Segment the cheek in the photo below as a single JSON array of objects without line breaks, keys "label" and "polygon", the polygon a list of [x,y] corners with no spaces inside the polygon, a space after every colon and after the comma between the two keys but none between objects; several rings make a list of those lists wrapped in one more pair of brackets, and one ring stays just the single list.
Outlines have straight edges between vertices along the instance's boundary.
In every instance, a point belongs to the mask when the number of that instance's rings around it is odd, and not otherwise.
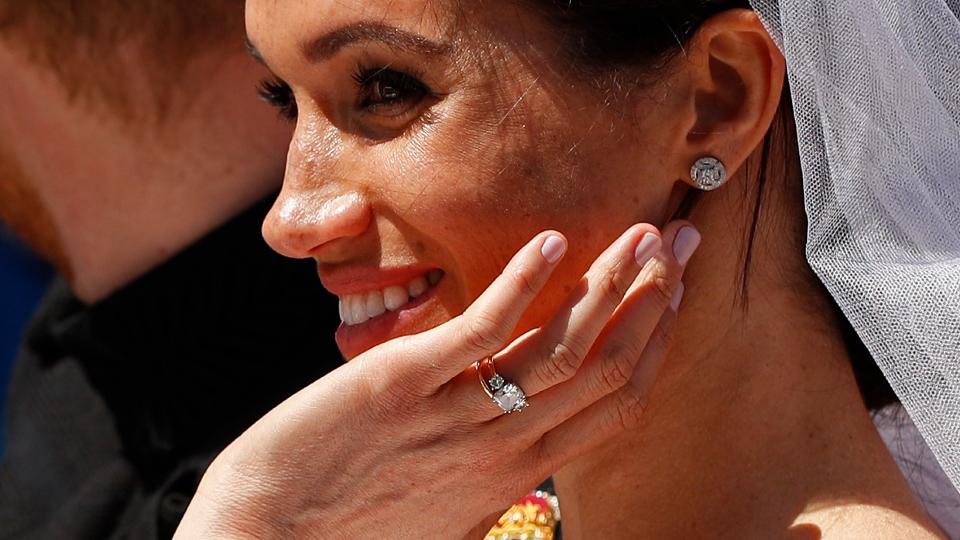
[{"label": "cheek", "polygon": [[525,107],[518,107],[505,120],[498,108],[480,103],[462,104],[455,110],[469,111],[469,116],[449,114],[406,139],[390,143],[391,150],[381,150],[383,200],[389,201],[389,211],[397,214],[396,222],[407,229],[405,237],[423,239],[425,258],[439,263],[453,279],[443,301],[449,317],[460,313],[488,287],[515,253],[535,235],[550,228],[565,233],[571,246],[563,262],[517,331],[541,325],[565,298],[602,250],[634,222],[657,220],[658,196],[644,189],[644,178],[653,172],[638,170],[635,148],[623,137],[615,135],[600,138],[585,135],[598,119],[588,113],[581,119],[554,107],[549,99],[530,95]]},{"label": "cheek", "polygon": [[[390,169],[401,172],[386,194],[396,212],[403,212],[401,221],[414,227],[442,252],[448,273],[457,285],[456,294],[445,303],[453,315],[460,312],[487,288],[518,249],[544,229],[557,229],[571,240],[571,248],[563,264],[538,302],[546,309],[530,311],[535,320],[544,318],[537,311],[550,312],[566,294],[605,243],[606,236],[619,227],[617,220],[597,220],[590,216],[609,214],[605,196],[582,179],[581,154],[555,151],[576,144],[567,134],[555,128],[540,130],[528,129],[532,121],[495,129],[479,129],[475,126],[489,124],[454,117],[424,129],[408,142]],[[605,226],[589,225],[599,221]]]}]

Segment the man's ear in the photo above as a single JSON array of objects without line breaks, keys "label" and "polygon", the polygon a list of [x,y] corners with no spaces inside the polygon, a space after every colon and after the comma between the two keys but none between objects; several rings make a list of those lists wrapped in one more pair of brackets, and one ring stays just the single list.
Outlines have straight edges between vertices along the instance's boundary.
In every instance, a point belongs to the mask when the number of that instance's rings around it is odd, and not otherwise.
[{"label": "man's ear", "polygon": [[687,124],[684,140],[679,142],[685,149],[677,154],[683,162],[677,164],[679,176],[695,186],[689,175],[690,168],[697,159],[707,156],[717,157],[726,167],[731,178],[761,142],[769,129],[779,105],[785,77],[785,59],[755,13],[746,9],[733,9],[717,14],[703,23],[691,40],[685,56],[690,90],[685,104]]}]

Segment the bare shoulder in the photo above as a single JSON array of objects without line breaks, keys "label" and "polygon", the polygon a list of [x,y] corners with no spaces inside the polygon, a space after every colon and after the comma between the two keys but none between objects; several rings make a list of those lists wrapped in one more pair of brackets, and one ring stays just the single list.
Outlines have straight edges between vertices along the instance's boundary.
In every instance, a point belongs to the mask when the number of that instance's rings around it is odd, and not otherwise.
[{"label": "bare shoulder", "polygon": [[813,539],[876,540],[923,540],[927,539],[939,540],[947,538],[925,514],[918,515],[914,512],[907,512],[877,505],[858,503],[841,503],[824,507],[808,509],[798,516],[791,529],[797,535],[791,537],[801,540]]}]

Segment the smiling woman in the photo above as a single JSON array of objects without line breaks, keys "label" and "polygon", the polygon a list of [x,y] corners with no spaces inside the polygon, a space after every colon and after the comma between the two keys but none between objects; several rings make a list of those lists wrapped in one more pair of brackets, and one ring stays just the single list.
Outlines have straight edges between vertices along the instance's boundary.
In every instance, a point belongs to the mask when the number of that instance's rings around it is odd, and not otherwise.
[{"label": "smiling woman", "polygon": [[[337,535],[428,536],[439,527],[447,537],[461,537],[552,473],[563,504],[564,534],[571,538],[854,536],[878,538],[936,537],[939,533],[904,480],[875,429],[867,408],[891,402],[873,399],[862,362],[851,366],[851,350],[863,350],[805,257],[804,185],[785,79],[787,66],[778,41],[745,2],[454,2],[411,0],[376,3],[247,1],[250,48],[278,77],[261,88],[265,97],[296,122],[282,191],[263,228],[271,247],[290,257],[315,259],[323,285],[342,299],[338,346],[351,363],[281,406],[227,450],[206,478],[190,524],[219,531],[323,537],[329,523],[351,521]],[[494,415],[481,390],[492,397],[507,416]],[[213,502],[218,492],[239,494],[224,505]],[[438,493],[464,493],[453,505]]]}]

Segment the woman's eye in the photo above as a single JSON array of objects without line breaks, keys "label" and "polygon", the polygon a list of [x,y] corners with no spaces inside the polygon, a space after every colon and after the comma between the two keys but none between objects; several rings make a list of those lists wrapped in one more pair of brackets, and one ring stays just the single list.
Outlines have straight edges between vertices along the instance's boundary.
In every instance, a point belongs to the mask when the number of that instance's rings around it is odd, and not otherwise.
[{"label": "woman's eye", "polygon": [[360,90],[358,105],[361,110],[389,118],[400,117],[417,108],[427,98],[433,95],[429,88],[413,76],[387,68],[383,67],[373,69],[359,68],[354,78]]},{"label": "woman's eye", "polygon": [[[373,114],[380,118],[397,125],[410,120],[409,113],[420,110],[423,102],[434,95],[429,88],[415,77],[386,67],[378,68],[359,68],[353,78],[359,89],[357,105],[361,111]],[[278,109],[284,118],[294,121],[298,118],[298,107],[290,86],[284,81],[278,78],[263,80],[258,87],[258,94],[263,101]]]},{"label": "woman's eye", "polygon": [[282,80],[276,78],[262,81],[258,88],[258,93],[261,99],[268,104],[279,109],[281,115],[290,120],[296,120],[298,115],[297,105],[291,89],[287,83]]}]

